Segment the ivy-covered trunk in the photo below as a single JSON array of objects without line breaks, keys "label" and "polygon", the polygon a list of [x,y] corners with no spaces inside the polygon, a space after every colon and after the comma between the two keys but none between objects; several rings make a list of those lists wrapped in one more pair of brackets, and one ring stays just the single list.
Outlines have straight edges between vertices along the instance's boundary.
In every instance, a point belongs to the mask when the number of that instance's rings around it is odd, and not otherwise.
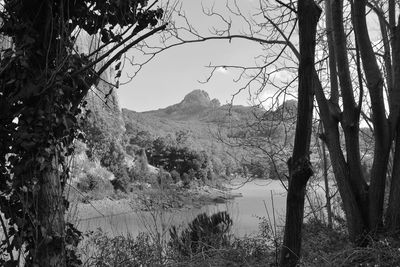
[{"label": "ivy-covered trunk", "polygon": [[43,237],[37,241],[41,241],[38,246],[37,261],[40,266],[66,266],[65,239],[65,224],[64,219],[65,209],[63,195],[63,187],[61,183],[60,174],[55,167],[57,167],[56,160],[53,160],[52,168],[45,171],[42,175],[42,182],[38,194],[38,218],[42,229],[40,235]]},{"label": "ivy-covered trunk", "polygon": [[[79,124],[77,120],[83,99],[92,85],[96,84],[101,74],[105,70],[132,46],[159,31],[165,29],[166,25],[155,27],[164,12],[159,8],[146,7],[148,1],[114,1],[92,0],[71,1],[65,0],[5,0],[0,11],[2,22],[0,33],[4,39],[9,39],[12,44],[1,51],[0,74],[0,208],[5,220],[1,220],[1,226],[6,233],[4,242],[0,242],[2,250],[5,244],[9,259],[0,257],[0,265],[17,266],[23,254],[26,266],[78,266],[81,261],[68,249],[76,245],[80,237],[79,231],[65,223],[64,216],[67,205],[63,192],[69,173],[69,167],[66,159],[73,153],[73,141],[78,135]],[[100,35],[101,43],[88,55],[76,50],[77,32],[84,32],[89,35]],[[138,33],[148,28],[149,24],[155,28],[135,39]],[[95,70],[98,62],[102,62],[100,70]],[[14,257],[15,251],[21,254],[18,258]],[[131,31],[122,31],[125,27]],[[109,56],[109,60],[103,61]]]}]

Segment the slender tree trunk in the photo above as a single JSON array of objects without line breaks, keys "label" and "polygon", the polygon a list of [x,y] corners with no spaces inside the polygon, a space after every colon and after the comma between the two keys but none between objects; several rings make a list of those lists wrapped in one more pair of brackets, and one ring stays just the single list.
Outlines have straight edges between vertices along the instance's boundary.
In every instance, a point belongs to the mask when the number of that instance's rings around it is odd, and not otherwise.
[{"label": "slender tree trunk", "polygon": [[363,177],[361,165],[359,142],[359,108],[355,102],[354,95],[347,54],[347,49],[346,44],[347,42],[343,24],[343,0],[332,0],[332,18],[334,34],[335,55],[338,72],[340,86],[343,102],[343,115],[340,121],[345,136],[346,156],[348,166],[349,176],[348,176],[353,191],[362,214],[363,220],[367,220],[368,216],[368,187]]},{"label": "slender tree trunk", "polygon": [[[323,175],[325,187],[325,196],[326,202],[327,218],[328,228],[332,229],[333,224],[331,203],[330,190],[328,175],[328,165],[326,153],[326,147],[324,142],[322,140],[321,144],[321,148],[323,164]],[[319,129],[321,133],[322,137],[323,135],[323,131],[322,122],[320,122]],[[317,140],[318,142],[319,144],[319,140]]]},{"label": "slender tree trunk", "polygon": [[400,230],[400,135],[398,134],[395,141],[395,151],[394,155],[393,164],[391,184],[389,196],[389,200],[388,207],[386,215],[385,225],[388,231],[395,232]]},{"label": "slender tree trunk", "polygon": [[[398,113],[399,108],[393,106],[393,111],[396,115],[392,116],[392,110],[391,113],[391,124],[397,125],[396,131],[394,135],[396,136],[395,141],[395,151],[394,155],[390,190],[388,207],[386,217],[385,225],[389,231],[394,232],[400,230],[400,125]],[[400,23],[399,21],[397,27],[393,27],[392,32],[393,37],[392,44],[393,70],[393,90],[392,95],[394,96],[393,99],[400,99]],[[398,107],[400,100],[397,102],[391,106],[397,105]]]},{"label": "slender tree trunk", "polygon": [[311,136],[314,90],[314,82],[313,78],[316,35],[316,27],[322,10],[317,6],[313,0],[299,0],[298,5],[299,28],[300,48],[299,78],[298,97],[298,109],[294,149],[292,158],[288,159],[289,175],[289,187],[287,199],[285,231],[283,245],[281,251],[280,266],[296,266],[300,257],[302,233],[302,228],[304,212],[304,205],[306,189],[306,184],[313,173],[309,159],[309,152]]}]

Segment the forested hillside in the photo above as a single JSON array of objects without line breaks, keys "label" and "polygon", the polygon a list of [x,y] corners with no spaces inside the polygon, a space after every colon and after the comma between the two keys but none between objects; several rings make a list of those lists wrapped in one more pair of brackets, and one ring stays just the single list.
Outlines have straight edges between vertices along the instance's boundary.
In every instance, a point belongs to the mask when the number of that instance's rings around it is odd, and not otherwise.
[{"label": "forested hillside", "polygon": [[[268,111],[260,107],[221,105],[217,99],[211,100],[207,92],[196,90],[185,96],[180,103],[157,110],[139,113],[125,109],[122,110],[126,128],[125,136],[128,152],[133,146],[146,147],[150,143],[158,138],[162,138],[166,143],[179,139],[178,143],[196,151],[203,151],[210,156],[214,167],[219,172],[236,173],[265,178],[271,177],[270,171],[274,172],[272,165],[278,164],[285,169],[283,162],[286,159],[277,157],[284,143],[290,143],[293,137],[293,124],[296,112],[296,101],[292,100],[286,102],[273,111]],[[272,160],[277,161],[272,164]]]}]

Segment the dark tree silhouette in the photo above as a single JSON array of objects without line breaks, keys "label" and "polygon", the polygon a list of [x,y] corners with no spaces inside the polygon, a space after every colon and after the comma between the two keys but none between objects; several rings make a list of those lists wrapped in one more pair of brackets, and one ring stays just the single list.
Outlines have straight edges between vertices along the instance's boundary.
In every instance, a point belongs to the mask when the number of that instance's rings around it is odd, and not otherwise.
[{"label": "dark tree silhouette", "polygon": [[[73,1],[63,0],[4,0],[0,9],[1,23],[0,32],[5,44],[1,52],[0,77],[0,208],[4,218],[0,217],[5,238],[1,245],[1,251],[8,253],[8,257],[1,257],[0,265],[15,266],[23,262],[29,266],[78,266],[79,261],[70,249],[79,241],[79,234],[72,225],[65,224],[64,213],[68,206],[63,196],[63,190],[69,175],[68,158],[73,152],[72,142],[78,136],[79,128],[77,117],[84,105],[83,99],[92,86],[97,84],[103,72],[115,62],[116,78],[120,76],[121,56],[136,44],[152,35],[165,29],[166,25],[158,23],[164,15],[162,9],[147,5],[147,1],[114,1],[92,0]],[[82,34],[93,36],[92,47],[88,52],[76,51],[76,43]]]},{"label": "dark tree silhouette", "polygon": [[313,105],[315,82],[313,78],[315,59],[315,53],[317,25],[322,10],[315,4],[314,0],[299,0],[298,3],[297,15],[299,20],[299,37],[300,55],[298,73],[299,80],[298,85],[298,105],[296,130],[292,157],[288,159],[289,177],[289,184],[286,207],[286,219],[284,237],[281,251],[280,266],[297,266],[300,255],[305,196],[307,183],[313,172],[310,160],[310,146],[312,129],[313,109]]}]

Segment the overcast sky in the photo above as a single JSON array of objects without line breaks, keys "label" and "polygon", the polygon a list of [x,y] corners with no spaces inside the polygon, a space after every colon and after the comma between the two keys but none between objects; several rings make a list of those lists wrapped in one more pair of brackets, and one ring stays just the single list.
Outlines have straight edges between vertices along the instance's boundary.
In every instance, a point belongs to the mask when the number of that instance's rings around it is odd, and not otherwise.
[{"label": "overcast sky", "polygon": [[[226,40],[219,40],[181,46],[170,49],[160,54],[144,67],[138,75],[128,84],[122,86],[117,90],[122,107],[137,111],[143,111],[161,108],[177,103],[182,100],[185,95],[193,90],[198,89],[205,90],[213,98],[219,99],[222,104],[226,103],[231,100],[232,94],[236,92],[240,86],[232,80],[236,77],[232,71],[221,68],[217,71],[211,81],[205,84],[199,83],[199,81],[205,81],[209,74],[211,69],[205,67],[210,64],[235,65],[253,65],[254,59],[260,52],[258,45],[249,41],[233,40],[230,42]],[[201,30],[205,30],[209,27],[204,25],[211,20],[203,14],[201,5],[202,1],[204,6],[209,6],[214,1],[206,0],[183,0],[183,7],[189,19]],[[256,12],[250,8],[256,4],[251,0],[240,1],[246,13]],[[235,99],[235,104],[248,104],[248,94],[244,93]],[[126,66],[124,70],[130,72],[130,67]],[[215,1],[218,3],[223,3],[226,1]]]}]

